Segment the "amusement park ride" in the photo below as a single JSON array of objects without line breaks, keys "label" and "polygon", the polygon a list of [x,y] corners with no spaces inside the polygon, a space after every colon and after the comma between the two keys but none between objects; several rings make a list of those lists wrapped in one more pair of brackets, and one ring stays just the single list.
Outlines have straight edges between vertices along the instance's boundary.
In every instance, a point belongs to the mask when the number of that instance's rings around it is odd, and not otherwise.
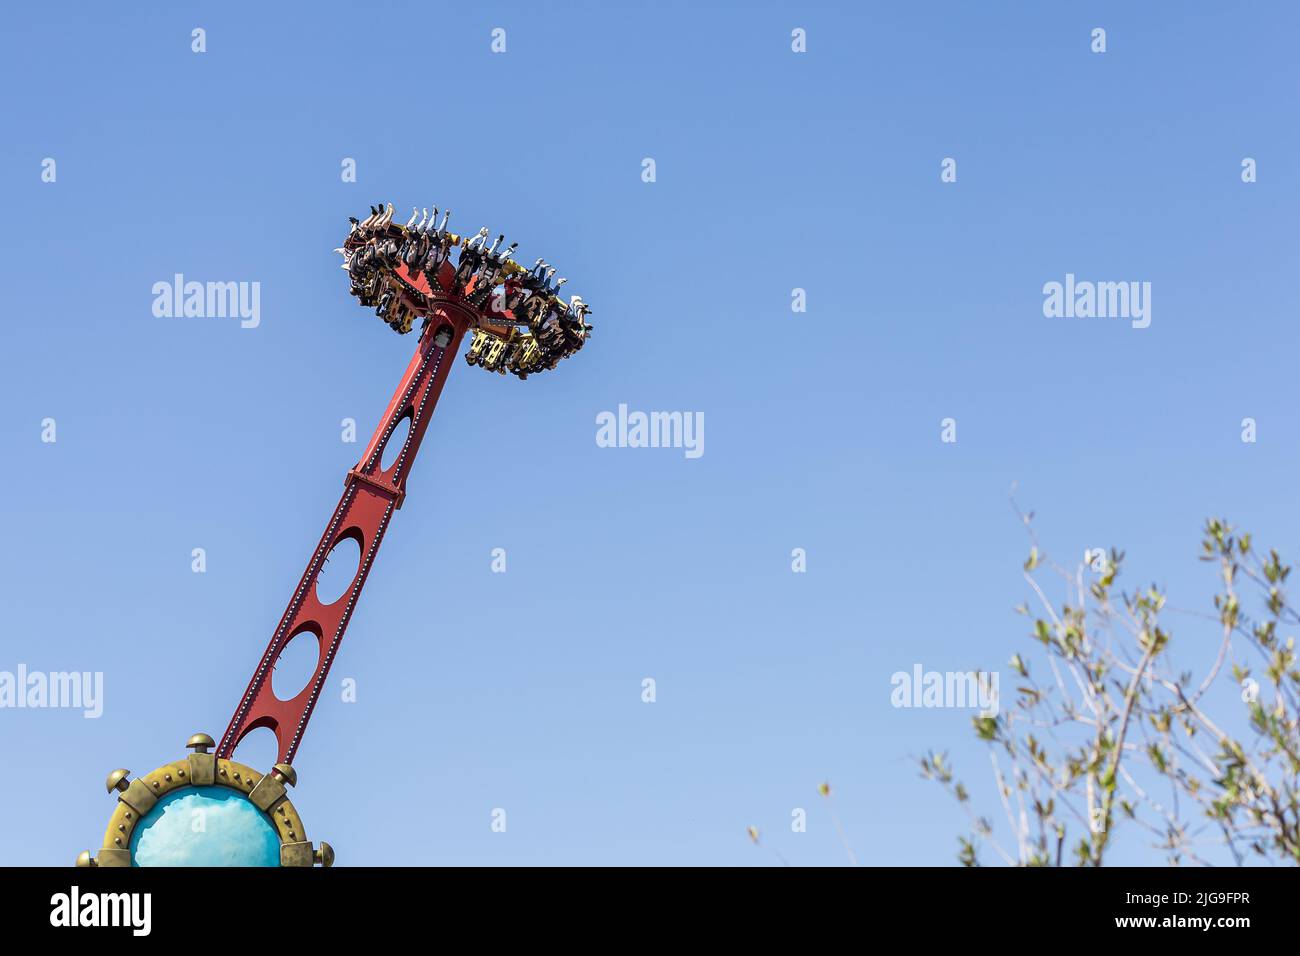
[{"label": "amusement park ride", "polygon": [[[576,294],[566,303],[557,294],[566,280],[539,258],[530,270],[512,260],[516,243],[502,249],[503,235],[490,244],[486,226],[470,238],[448,232],[449,214],[416,210],[405,226],[392,223],[393,206],[375,206],[364,221],[354,219],[341,251],[354,295],[399,334],[409,333],[416,319],[424,320],[417,348],[359,462],[347,473],[343,493],[219,743],[201,732],[186,742],[192,753],[132,781],[124,768],[111,772],[105,786],[118,797],[98,855],[82,852],[76,865],[106,867],[189,864],[331,866],[335,854],[327,842],[314,848],[286,791],[298,781],[292,763],[392,515],[405,500],[407,479],[451,366],[445,357],[454,355],[466,333],[474,333],[465,358],[470,365],[521,378],[550,369],[582,347],[591,333],[587,306]],[[293,639],[308,632],[319,641],[319,655],[313,676],[294,698],[282,701],[272,690],[271,675],[281,653]],[[332,549],[349,538],[360,547],[361,560],[349,587],[331,604],[317,599],[316,580]],[[231,759],[237,745],[257,728],[270,728],[278,743],[278,762],[266,775]],[[404,421],[410,421],[404,443],[395,455],[384,455],[387,443]],[[460,249],[456,265],[451,262],[452,248]]]}]

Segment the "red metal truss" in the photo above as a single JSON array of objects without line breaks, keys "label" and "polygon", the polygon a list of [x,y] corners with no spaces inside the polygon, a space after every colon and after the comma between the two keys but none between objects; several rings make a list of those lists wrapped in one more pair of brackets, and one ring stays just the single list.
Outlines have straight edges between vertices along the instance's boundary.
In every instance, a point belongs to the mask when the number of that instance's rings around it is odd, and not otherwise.
[{"label": "red metal truss", "polygon": [[[457,303],[446,302],[432,309],[410,363],[360,461],[347,474],[344,491],[217,748],[217,755],[228,759],[242,739],[257,728],[268,727],[276,734],[279,762],[292,763],[394,510],[402,507],[408,477],[460,343],[475,317]],[[291,640],[306,632],[316,635],[320,647],[316,670],[304,689],[291,700],[281,700],[273,693],[271,676],[281,653]],[[318,600],[315,583],[326,558],[337,544],[350,537],[360,546],[361,559],[354,579],[341,597],[327,606]],[[385,448],[394,431],[406,417],[411,421],[405,442],[386,470],[382,468]]]}]

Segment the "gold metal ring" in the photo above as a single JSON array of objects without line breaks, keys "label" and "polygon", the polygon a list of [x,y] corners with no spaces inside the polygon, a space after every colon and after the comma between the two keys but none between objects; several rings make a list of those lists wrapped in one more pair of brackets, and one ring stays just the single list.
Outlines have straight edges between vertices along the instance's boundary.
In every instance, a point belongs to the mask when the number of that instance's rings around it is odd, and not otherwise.
[{"label": "gold metal ring", "polygon": [[136,827],[164,796],[184,788],[218,786],[237,792],[254,805],[272,825],[280,841],[279,865],[289,867],[332,866],[335,851],[324,841],[316,849],[307,839],[302,819],[287,796],[287,787],[296,785],[297,773],[289,764],[278,764],[265,775],[243,764],[208,753],[215,743],[209,735],[200,733],[192,736],[186,744],[193,752],[186,757],[164,765],[141,777],[131,780],[126,769],[113,770],[106,780],[108,793],[117,793],[117,803],[109,821],[98,857],[84,850],[77,859],[77,867],[130,867],[133,863],[130,839]]}]

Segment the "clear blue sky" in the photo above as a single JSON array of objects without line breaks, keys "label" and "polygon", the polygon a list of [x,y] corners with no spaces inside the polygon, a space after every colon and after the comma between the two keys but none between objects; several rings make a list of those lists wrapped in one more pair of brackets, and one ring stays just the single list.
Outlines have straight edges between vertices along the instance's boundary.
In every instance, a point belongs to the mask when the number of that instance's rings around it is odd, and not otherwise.
[{"label": "clear blue sky", "polygon": [[[355,305],[332,249],[373,201],[453,207],[455,226],[505,231],[526,261],[546,255],[594,307],[595,338],[559,371],[520,382],[457,365],[296,763],[308,836],[335,844],[341,864],[772,864],[744,835],[751,823],[793,864],[846,862],[815,786],[829,779],[849,840],[864,863],[952,863],[964,816],[911,762],[930,747],[950,750],[975,792],[991,798],[985,758],[962,711],[892,709],[889,676],[899,669],[1000,669],[1025,640],[1022,532],[1006,502],[1012,481],[1058,560],[1099,544],[1127,548],[1134,580],[1160,580],[1182,605],[1207,607],[1213,575],[1194,560],[1202,518],[1224,512],[1283,550],[1298,552],[1295,350],[1297,13],[1291,4],[524,4],[257,4],[32,4],[9,12],[1,42],[4,324],[0,355],[1,669],[103,671],[105,713],[0,709],[1,812],[33,823],[8,828],[2,862],[63,865],[99,841],[111,806],[101,780],[116,765],[142,773],[178,754],[194,730],[220,735],[361,449],[338,437],[346,416],[368,437],[413,348]],[[1064,277],[1152,282],[1152,324],[1043,317],[1041,286]],[[261,323],[154,317],[150,287],[180,271],[190,279],[261,282]],[[595,415],[618,408],[704,412],[706,454],[596,447]],[[1183,628],[1190,661],[1212,654],[1213,633]],[[364,777],[390,792],[368,807],[354,795]],[[808,833],[789,832],[794,807],[808,809]],[[957,444],[939,442],[942,418],[957,419]],[[1241,183],[1242,157],[1258,160],[1258,183]],[[942,158],[958,160],[958,182],[940,183]],[[1258,443],[1239,441],[1245,416],[1258,419]],[[508,573],[490,573],[495,547],[508,549]],[[207,53],[190,52],[192,28],[207,29]],[[339,701],[342,678],[357,680],[358,702]],[[808,53],[790,52],[794,27],[807,29]],[[807,549],[808,573],[790,572],[794,547]],[[207,549],[207,574],[190,572],[194,547]],[[490,52],[492,28],[507,30],[507,53]],[[1088,49],[1096,26],[1108,30],[1104,56]],[[793,288],[807,289],[807,313],[790,312]],[[340,181],[343,158],[356,158],[358,183]],[[657,703],[641,703],[642,678],[657,680]],[[641,182],[642,158],[656,159],[657,183]],[[495,807],[508,811],[505,835],[488,827]],[[44,418],[57,419],[57,443],[41,443]],[[57,182],[41,182],[43,158],[57,160]]]}]

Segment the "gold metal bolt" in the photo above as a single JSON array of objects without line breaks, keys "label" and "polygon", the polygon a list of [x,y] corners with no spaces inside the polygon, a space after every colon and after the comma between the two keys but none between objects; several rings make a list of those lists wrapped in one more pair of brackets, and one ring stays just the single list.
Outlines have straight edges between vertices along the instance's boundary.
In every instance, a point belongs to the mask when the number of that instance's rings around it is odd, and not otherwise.
[{"label": "gold metal bolt", "polygon": [[335,859],[335,854],[332,846],[323,840],[313,854],[315,862],[325,868],[331,867]]},{"label": "gold metal bolt", "polygon": [[76,861],[76,867],[81,868],[91,868],[97,866],[97,862],[88,850],[79,854]]},{"label": "gold metal bolt", "polygon": [[109,774],[106,781],[106,791],[111,794],[115,790],[125,792],[129,786],[129,782],[126,778],[130,775],[130,771],[126,769],[116,769]]},{"label": "gold metal bolt", "polygon": [[272,769],[271,774],[284,782],[288,786],[296,786],[297,780],[296,770],[290,765],[286,763],[276,763]]},{"label": "gold metal bolt", "polygon": [[190,749],[192,749],[197,753],[207,753],[209,749],[216,745],[212,737],[203,733],[196,733],[190,737],[185,746]]}]

